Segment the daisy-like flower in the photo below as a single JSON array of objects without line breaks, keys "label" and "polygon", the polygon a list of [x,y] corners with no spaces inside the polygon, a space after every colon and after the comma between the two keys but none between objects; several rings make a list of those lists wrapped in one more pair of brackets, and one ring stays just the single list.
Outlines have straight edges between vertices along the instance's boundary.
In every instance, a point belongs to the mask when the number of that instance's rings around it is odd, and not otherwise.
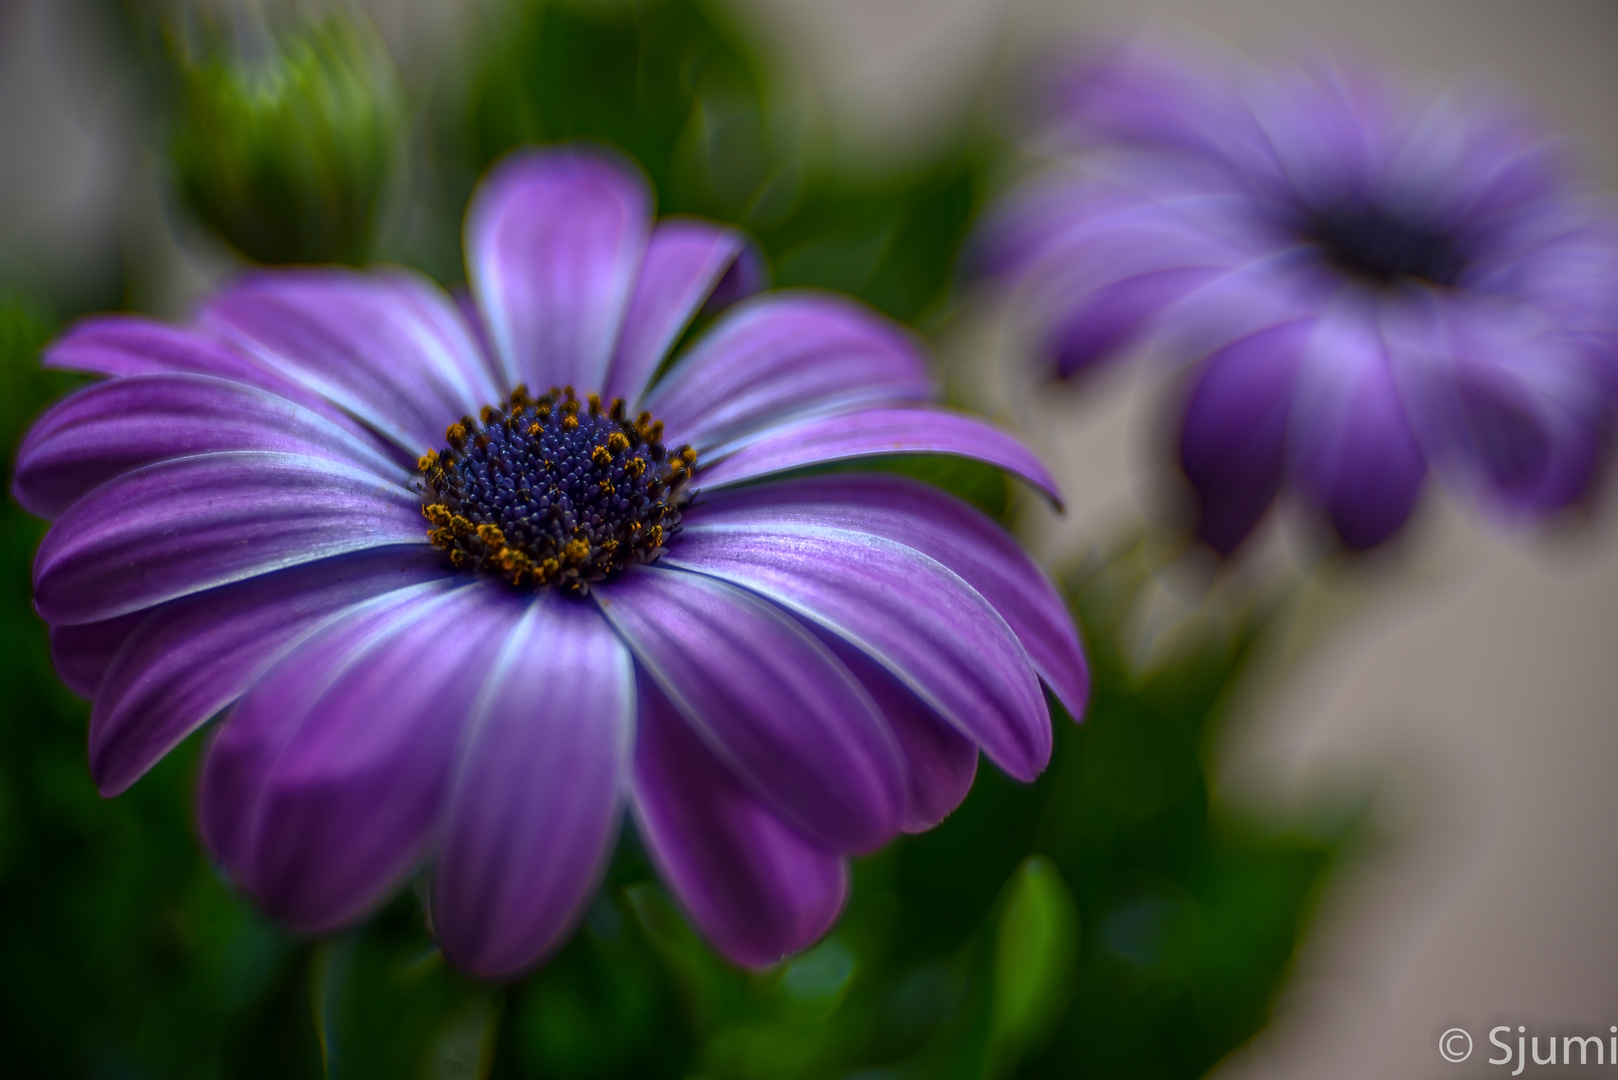
[{"label": "daisy-like flower", "polygon": [[598,884],[626,803],[656,866],[697,927],[732,960],[766,965],[820,937],[845,901],[846,858],[940,821],[968,792],[979,750],[1010,775],[1028,781],[1046,765],[1052,738],[1042,682],[1077,717],[1088,693],[1085,663],[1063,603],[1029,558],[989,520],[944,492],[895,476],[841,472],[782,478],[805,467],[894,452],[958,454],[993,463],[1052,493],[1050,476],[1019,442],[982,422],[935,407],[924,353],[905,331],[849,301],[820,293],[761,293],[730,306],[659,379],[660,364],[703,305],[747,277],[743,238],[702,220],[652,220],[648,189],[634,169],[603,151],[573,148],[519,153],[496,167],[475,195],[465,229],[473,301],[462,307],[428,281],[403,271],[302,270],[253,274],[211,299],[185,329],[117,315],[82,322],[46,352],[48,365],[109,376],[50,409],[19,451],[14,492],[29,510],[54,520],[35,561],[35,593],[63,679],[91,699],[90,768],[103,794],[118,794],[189,734],[224,712],[200,773],[199,819],[206,846],[234,882],[293,930],[320,934],[356,920],[425,869],[433,930],[452,962],[489,978],[520,973],[560,945]]},{"label": "daisy-like flower", "polygon": [[1580,499],[1596,472],[1618,356],[1618,226],[1608,210],[1571,177],[1559,146],[1508,104],[1459,89],[1419,98],[1376,76],[1324,59],[1285,69],[1255,70],[1151,43],[1107,51],[1060,82],[1057,128],[1072,153],[1052,171],[1012,194],[989,222],[978,248],[987,268],[1024,284],[1046,353],[1064,378],[1150,342],[1158,352],[1193,367],[1180,438],[1180,464],[1201,500],[1200,536],[1227,554],[1253,530],[1285,482],[1322,511],[1348,546],[1372,547],[1396,533],[1415,507],[1429,467],[1496,508],[1542,515]]}]

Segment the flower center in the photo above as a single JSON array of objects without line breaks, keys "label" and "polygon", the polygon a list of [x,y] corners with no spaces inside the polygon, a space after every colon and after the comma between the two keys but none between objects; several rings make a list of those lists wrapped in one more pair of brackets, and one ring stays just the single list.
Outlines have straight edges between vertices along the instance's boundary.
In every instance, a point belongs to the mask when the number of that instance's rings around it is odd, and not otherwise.
[{"label": "flower center", "polygon": [[1305,238],[1316,245],[1332,263],[1352,274],[1384,287],[1405,279],[1414,279],[1445,287],[1455,285],[1467,262],[1452,236],[1418,227],[1385,211],[1373,207],[1351,206],[1312,213],[1302,228]]},{"label": "flower center", "polygon": [[663,425],[644,412],[631,421],[620,398],[605,409],[595,393],[581,406],[572,387],[553,389],[535,400],[520,385],[503,406],[484,406],[480,422],[466,416],[446,429],[446,448],[428,451],[417,464],[423,475],[423,513],[431,525],[429,542],[446,551],[453,567],[491,573],[522,589],[550,585],[580,593],[627,564],[654,562],[677,530],[697,454],[688,446],[670,452],[661,441]]}]

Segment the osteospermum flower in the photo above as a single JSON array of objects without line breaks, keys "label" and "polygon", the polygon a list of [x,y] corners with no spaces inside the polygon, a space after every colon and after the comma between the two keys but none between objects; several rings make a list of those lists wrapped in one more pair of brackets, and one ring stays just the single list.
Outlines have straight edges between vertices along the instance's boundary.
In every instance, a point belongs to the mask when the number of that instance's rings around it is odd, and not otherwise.
[{"label": "osteospermum flower", "polygon": [[1509,106],[1461,89],[1418,99],[1385,80],[1324,59],[1277,71],[1219,68],[1209,56],[1149,45],[1107,51],[1060,82],[1057,128],[1072,151],[1060,166],[1010,196],[984,231],[978,250],[987,268],[1024,283],[1047,355],[1064,378],[1149,342],[1178,361],[1194,364],[1180,438],[1180,462],[1201,501],[1200,536],[1227,553],[1254,529],[1285,481],[1321,510],[1350,547],[1371,547],[1398,531],[1414,507],[1430,466],[1498,508],[1541,515],[1580,499],[1595,472],[1618,353],[1618,234],[1611,214],[1570,177],[1560,147]]},{"label": "osteospermum flower", "polygon": [[55,520],[35,560],[35,594],[64,680],[94,700],[88,754],[101,792],[116,795],[189,734],[225,711],[201,769],[199,815],[204,842],[233,881],[292,929],[320,933],[354,921],[427,866],[432,926],[448,957],[471,971],[499,978],[525,969],[562,942],[597,885],[626,801],[656,866],[697,927],[732,960],[764,965],[815,940],[838,915],[847,888],[846,857],[935,824],[966,795],[979,753],[1024,781],[1045,766],[1052,740],[1042,681],[1077,716],[1088,692],[1084,660],[1062,602],[1024,553],[988,519],[941,491],[889,474],[779,475],[874,453],[949,453],[995,463],[1051,492],[1050,478],[1022,444],[984,423],[937,408],[922,351],[906,332],[852,302],[820,293],[767,293],[734,304],[658,379],[662,359],[710,297],[737,287],[743,239],[709,222],[673,219],[652,225],[648,191],[633,169],[600,151],[568,149],[517,154],[496,168],[475,195],[465,229],[473,302],[464,312],[433,284],[404,271],[305,270],[255,273],[208,301],[189,328],[112,315],[81,323],[47,351],[47,364],[111,377],[56,404],[30,432],[19,454],[14,491],[26,508]]}]

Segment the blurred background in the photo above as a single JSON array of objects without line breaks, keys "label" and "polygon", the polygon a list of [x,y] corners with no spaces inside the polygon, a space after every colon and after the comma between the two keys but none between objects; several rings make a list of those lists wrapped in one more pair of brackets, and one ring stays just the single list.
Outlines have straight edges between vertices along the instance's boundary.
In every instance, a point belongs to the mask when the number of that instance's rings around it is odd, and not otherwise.
[{"label": "blurred background", "polygon": [[1357,1077],[1489,1073],[1482,1051],[1457,1066],[1436,1056],[1441,1031],[1523,1024],[1530,1032],[1601,1031],[1618,1021],[1618,866],[1610,839],[1618,822],[1618,552],[1609,497],[1575,527],[1502,534],[1430,491],[1409,534],[1370,560],[1303,573],[1276,523],[1240,572],[1215,576],[1159,529],[1177,488],[1161,471],[1163,387],[1136,368],[1057,394],[1026,381],[1006,311],[951,284],[959,246],[976,212],[1016,171],[1011,144],[1031,67],[1067,43],[1152,22],[1199,31],[1260,54],[1309,40],[1429,78],[1478,73],[1514,88],[1573,138],[1590,175],[1618,187],[1618,8],[1605,0],[1459,0],[1342,4],[1319,0],[372,0],[364,3],[0,0],[0,426],[9,459],[27,422],[71,382],[37,371],[37,350],[65,320],[105,308],[184,318],[197,297],[248,262],[402,261],[459,284],[461,210],[482,168],[517,143],[586,136],[618,143],[643,163],[665,209],[741,222],[759,242],[777,284],[840,288],[917,327],[935,344],[953,401],[1014,424],[1046,454],[1069,498],[1059,519],[988,474],[925,463],[907,465],[1016,527],[1068,592],[1096,666],[1096,698],[1082,728],[1060,718],[1052,770],[1026,789],[984,767],[969,802],[941,827],[860,863],[848,915],[823,945],[765,975],[740,975],[691,936],[628,835],[584,930],[553,963],[510,989],[466,984],[439,964],[408,894],[354,934],[322,944],[288,940],[219,882],[193,839],[190,789],[196,741],[115,802],[96,797],[83,759],[87,706],[58,685],[28,599],[28,564],[44,525],[4,505],[0,625],[9,704],[0,727],[0,1046],[19,1076],[824,1076]]}]

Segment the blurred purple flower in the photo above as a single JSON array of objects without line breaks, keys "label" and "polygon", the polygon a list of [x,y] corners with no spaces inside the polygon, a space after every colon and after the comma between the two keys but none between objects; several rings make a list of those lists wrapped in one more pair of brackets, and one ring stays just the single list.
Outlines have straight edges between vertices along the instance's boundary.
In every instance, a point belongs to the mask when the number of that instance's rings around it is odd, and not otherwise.
[{"label": "blurred purple flower", "polygon": [[1149,43],[1103,52],[1059,83],[1057,125],[1068,154],[1061,165],[1009,196],[990,219],[975,248],[981,269],[1021,283],[1058,374],[1066,378],[1147,342],[1193,369],[1180,438],[1180,461],[1201,502],[1199,534],[1227,554],[1255,528],[1285,481],[1324,512],[1346,544],[1363,549],[1387,540],[1408,520],[1430,466],[1491,504],[1516,513],[1545,514],[1578,500],[1588,490],[1600,459],[1618,359],[1618,225],[1607,208],[1569,177],[1560,147],[1509,106],[1457,90],[1418,101],[1378,77],[1323,59],[1289,70],[1222,69],[1214,57]]},{"label": "blurred purple flower", "polygon": [[474,300],[463,309],[428,281],[403,271],[307,270],[255,273],[212,299],[188,329],[117,315],[82,322],[47,351],[49,365],[111,376],[54,406],[19,451],[14,492],[29,510],[55,520],[35,560],[35,594],[64,680],[93,700],[89,763],[103,794],[118,794],[189,734],[228,708],[200,775],[201,834],[229,877],[290,928],[318,934],[357,920],[427,864],[434,932],[454,963],[491,978],[525,970],[564,941],[599,882],[626,800],[657,868],[701,931],[733,961],[763,966],[816,940],[836,918],[847,890],[846,857],[939,822],[968,792],[980,749],[1010,775],[1029,781],[1047,764],[1052,735],[1041,679],[1076,717],[1087,697],[1087,667],[1060,598],[1026,555],[990,520],[941,491],[892,475],[842,473],[774,480],[792,469],[878,454],[941,452],[992,462],[1053,493],[1050,476],[1019,442],[982,422],[937,408],[922,348],[900,328],[849,301],[817,293],[763,293],[729,307],[659,380],[659,364],[733,266],[749,267],[740,235],[702,220],[652,220],[648,189],[630,166],[599,151],[564,149],[515,154],[483,181],[469,212],[465,240]]}]

